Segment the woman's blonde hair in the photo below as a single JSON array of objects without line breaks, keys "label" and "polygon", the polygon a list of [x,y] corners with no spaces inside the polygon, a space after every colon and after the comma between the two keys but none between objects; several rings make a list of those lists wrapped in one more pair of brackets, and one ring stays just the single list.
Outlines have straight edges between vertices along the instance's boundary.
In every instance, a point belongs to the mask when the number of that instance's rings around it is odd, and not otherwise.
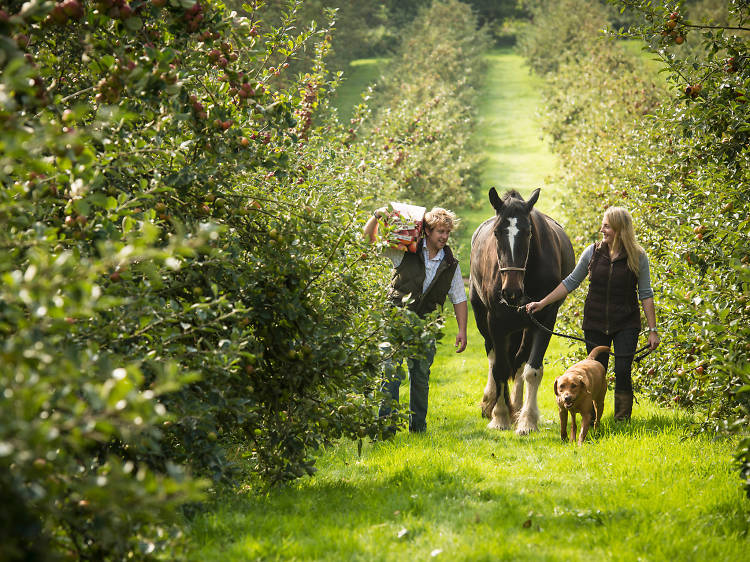
[{"label": "woman's blonde hair", "polygon": [[434,207],[424,215],[424,225],[431,230],[437,227],[444,227],[451,231],[458,225],[459,221],[457,215],[451,211],[438,207]]},{"label": "woman's blonde hair", "polygon": [[640,257],[644,250],[636,241],[632,219],[631,215],[625,208],[613,206],[607,208],[604,214],[604,218],[614,231],[613,250],[618,251],[624,248],[627,255],[628,266],[638,278],[640,270]]}]

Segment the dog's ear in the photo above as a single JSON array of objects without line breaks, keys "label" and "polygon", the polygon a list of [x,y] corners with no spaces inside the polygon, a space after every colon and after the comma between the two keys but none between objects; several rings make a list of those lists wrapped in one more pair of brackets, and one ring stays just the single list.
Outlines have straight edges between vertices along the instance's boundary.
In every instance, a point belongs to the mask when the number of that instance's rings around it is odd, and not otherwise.
[{"label": "dog's ear", "polygon": [[578,375],[577,378],[584,388],[587,393],[591,395],[591,393],[587,379],[581,375]]},{"label": "dog's ear", "polygon": [[558,396],[558,376],[554,381],[554,393],[557,397]]}]

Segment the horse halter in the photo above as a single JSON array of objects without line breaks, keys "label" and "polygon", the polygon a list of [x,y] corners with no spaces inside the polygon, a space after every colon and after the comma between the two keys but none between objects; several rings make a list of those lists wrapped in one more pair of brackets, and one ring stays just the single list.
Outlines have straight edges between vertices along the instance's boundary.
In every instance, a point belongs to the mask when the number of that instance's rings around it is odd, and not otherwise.
[{"label": "horse halter", "polygon": [[[527,248],[526,255],[523,267],[512,266],[502,267],[498,268],[499,273],[504,273],[510,271],[517,271],[525,273],[529,250]],[[513,247],[515,235],[518,231],[516,227],[516,218],[511,218],[511,225],[508,230],[512,228],[516,230],[509,237],[509,243],[511,250],[511,256],[513,253]]]},{"label": "horse halter", "polygon": [[498,269],[498,271],[502,273],[508,271],[520,271],[524,272],[526,271],[526,267],[503,267]]}]

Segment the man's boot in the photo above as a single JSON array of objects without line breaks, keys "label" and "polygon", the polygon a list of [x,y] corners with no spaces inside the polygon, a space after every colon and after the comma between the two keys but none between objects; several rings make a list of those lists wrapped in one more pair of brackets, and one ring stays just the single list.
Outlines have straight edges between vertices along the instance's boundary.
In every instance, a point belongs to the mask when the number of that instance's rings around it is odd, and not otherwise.
[{"label": "man's boot", "polygon": [[633,396],[632,392],[619,391],[615,391],[614,404],[614,417],[615,421],[629,421],[631,417],[633,400]]}]

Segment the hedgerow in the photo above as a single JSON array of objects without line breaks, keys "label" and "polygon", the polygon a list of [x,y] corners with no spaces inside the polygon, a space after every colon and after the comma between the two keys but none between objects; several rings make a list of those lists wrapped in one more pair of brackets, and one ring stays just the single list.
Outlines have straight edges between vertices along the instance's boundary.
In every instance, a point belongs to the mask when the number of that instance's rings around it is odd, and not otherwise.
[{"label": "hedgerow", "polygon": [[[327,102],[338,81],[324,65],[332,37],[329,23],[317,27],[294,21],[298,3],[291,3],[278,27],[265,24],[263,2],[250,2],[237,14],[214,0],[30,0],[13,0],[0,10],[0,277],[1,384],[0,405],[0,479],[4,508],[0,530],[0,559],[133,559],[157,557],[179,537],[179,507],[199,501],[221,484],[282,482],[314,472],[314,451],[341,438],[379,438],[385,422],[375,417],[384,348],[398,357],[416,352],[442,325],[437,315],[423,321],[385,304],[382,264],[359,234],[374,200],[396,194],[393,153],[339,125]],[[438,154],[456,152],[437,136],[420,149]],[[296,58],[312,60],[303,73],[288,75]],[[414,124],[402,119],[392,130],[405,131]]]},{"label": "hedgerow", "polygon": [[[729,2],[723,10],[724,24],[702,21],[698,5],[687,11],[674,2],[656,6],[648,2],[612,1],[614,6],[632,9],[630,19],[637,22],[610,36],[639,41],[651,55],[640,57],[622,48],[623,42],[591,35],[569,46],[574,55],[557,69],[540,65],[538,70],[547,71],[548,130],[564,165],[564,179],[574,190],[565,205],[578,250],[595,239],[600,215],[608,205],[619,204],[632,210],[640,239],[650,257],[663,345],[645,361],[634,377],[639,389],[660,403],[693,409],[703,414],[702,430],[717,433],[734,432],[740,435],[736,461],[750,493],[750,441],[747,433],[750,411],[750,379],[748,331],[750,324],[750,215],[748,205],[747,58],[747,5]],[[547,20],[552,29],[528,29],[527,44],[546,41],[557,23],[567,28],[565,11],[548,6]],[[596,3],[570,0],[579,9],[596,14]],[[643,60],[658,59],[665,72],[659,74]],[[604,29],[608,24],[601,11],[597,25]]]}]

